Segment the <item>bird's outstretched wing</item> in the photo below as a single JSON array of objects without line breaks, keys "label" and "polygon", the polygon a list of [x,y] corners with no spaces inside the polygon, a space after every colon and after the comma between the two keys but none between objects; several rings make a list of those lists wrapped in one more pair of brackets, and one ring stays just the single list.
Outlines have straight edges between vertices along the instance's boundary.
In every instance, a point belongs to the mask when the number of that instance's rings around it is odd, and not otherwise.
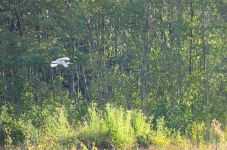
[{"label": "bird's outstretched wing", "polygon": [[51,63],[50,67],[51,65],[51,67],[55,67],[59,65],[57,64]]},{"label": "bird's outstretched wing", "polygon": [[64,58],[59,58],[60,60],[69,61],[70,61],[70,58],[66,57],[62,57]]},{"label": "bird's outstretched wing", "polygon": [[56,61],[51,61],[51,63],[59,63]]}]

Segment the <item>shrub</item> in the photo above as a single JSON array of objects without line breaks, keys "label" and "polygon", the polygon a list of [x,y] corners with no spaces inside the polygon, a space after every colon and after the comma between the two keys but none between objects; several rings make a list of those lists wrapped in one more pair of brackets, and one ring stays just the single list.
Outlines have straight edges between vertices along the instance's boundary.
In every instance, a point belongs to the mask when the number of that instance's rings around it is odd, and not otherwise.
[{"label": "shrub", "polygon": [[83,143],[87,144],[88,149],[94,143],[100,147],[107,148],[115,147],[122,148],[128,148],[136,146],[137,143],[146,147],[149,143],[149,135],[151,132],[150,126],[146,118],[141,112],[137,111],[132,111],[126,110],[122,108],[116,108],[109,104],[107,104],[104,111],[98,110],[96,105],[92,104],[88,111],[88,115],[87,120],[80,124],[78,131],[78,137]]},{"label": "shrub", "polygon": [[192,143],[197,145],[201,146],[205,144],[206,131],[205,124],[202,122],[203,123],[193,122],[188,128],[186,131],[187,136],[191,139]]},{"label": "shrub", "polygon": [[221,124],[218,120],[214,119],[213,119],[211,123],[210,133],[211,141],[214,141],[216,145],[216,147],[219,146],[224,146],[224,145],[226,141],[225,142],[224,130],[223,132],[221,128]]},{"label": "shrub", "polygon": [[189,149],[190,144],[191,144],[188,139],[185,138],[187,137],[182,136],[180,132],[178,131],[172,131],[171,139],[171,143],[174,145],[175,149]]},{"label": "shrub", "polygon": [[[132,123],[136,136],[137,142],[140,146],[144,147],[148,147],[150,143],[149,138],[149,136],[152,132],[150,124],[150,122],[148,122],[148,118],[140,111],[135,111],[133,114]],[[150,120],[152,119],[151,117]]]},{"label": "shrub", "polygon": [[165,148],[170,145],[171,141],[170,137],[167,137],[170,135],[170,131],[164,126],[164,117],[157,119],[157,128],[156,132],[153,133],[151,139],[153,144],[159,147],[164,148]]},{"label": "shrub", "polygon": [[108,130],[106,124],[103,119],[101,113],[97,108],[95,104],[92,104],[90,108],[88,108],[88,122],[86,121],[79,125],[78,130],[78,136],[80,140],[81,140],[89,146],[90,145],[91,145],[93,141],[99,145],[107,146],[108,145],[107,138],[108,134]]},{"label": "shrub", "polygon": [[213,118],[211,125],[211,130],[213,133],[215,137],[215,141],[218,142],[223,142],[224,140],[224,133],[221,128],[221,124],[218,120],[214,119]]},{"label": "shrub", "polygon": [[106,107],[106,112],[105,121],[109,130],[109,139],[111,140],[110,142],[119,147],[129,147],[135,144],[136,140],[135,138],[134,131],[131,124],[132,116],[132,111],[127,111],[122,108],[115,108],[109,104],[107,104]]},{"label": "shrub", "polygon": [[[54,145],[56,145],[56,147],[59,147],[59,145],[65,147],[70,147],[74,144],[69,141],[71,141],[76,143],[76,141],[71,140],[74,139],[74,132],[69,123],[67,119],[66,111],[65,111],[64,107],[58,107],[60,108],[56,108],[54,112],[49,115],[51,116],[47,116],[45,124],[41,129],[42,136],[41,140],[45,146]],[[68,144],[66,145],[60,145],[62,144]],[[68,141],[65,140],[68,139]],[[53,144],[50,144],[51,143]]]},{"label": "shrub", "polygon": [[[56,149],[69,148],[74,146],[78,143],[77,142],[74,136],[74,131],[71,127],[67,119],[66,111],[65,111],[64,107],[57,107],[53,110],[48,110],[48,108],[45,108],[39,113],[43,115],[37,115],[36,119],[30,117],[34,114],[31,114],[31,116],[27,116],[22,119],[18,123],[22,124],[24,134],[26,135],[26,139],[24,143],[25,146],[32,149]],[[32,119],[26,120],[24,119],[30,118],[31,118]]]},{"label": "shrub", "polygon": [[0,142],[1,144],[5,144],[9,145],[11,144],[15,145],[19,143],[23,143],[25,139],[25,135],[23,133],[21,125],[17,123],[17,120],[12,117],[10,112],[12,108],[5,106],[3,106],[1,111],[0,118],[0,137],[1,141]]}]

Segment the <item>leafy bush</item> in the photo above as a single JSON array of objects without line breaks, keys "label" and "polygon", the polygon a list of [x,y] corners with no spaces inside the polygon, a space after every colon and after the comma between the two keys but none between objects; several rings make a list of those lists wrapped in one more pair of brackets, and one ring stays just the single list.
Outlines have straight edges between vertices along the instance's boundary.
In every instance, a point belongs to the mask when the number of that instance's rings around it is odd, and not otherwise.
[{"label": "leafy bush", "polygon": [[[46,119],[44,126],[43,125],[41,129],[42,133],[42,136],[44,141],[42,142],[48,141],[52,143],[52,145],[56,144],[56,145],[58,144],[65,139],[72,137],[74,132],[70,126],[67,119],[64,108],[56,108],[54,112],[49,116]],[[49,143],[45,143],[48,144],[49,146]]]},{"label": "leafy bush", "polygon": [[16,146],[20,145],[24,148],[33,149],[60,149],[74,147],[77,145],[77,141],[75,137],[75,134],[73,129],[68,121],[68,112],[64,105],[60,106],[46,105],[45,107],[39,106],[33,106],[27,110],[27,112],[23,114],[18,118],[13,111],[14,109],[8,106],[1,107],[0,114],[0,145],[4,145],[11,149],[16,149]]},{"label": "leafy bush", "polygon": [[4,106],[1,111],[0,118],[0,141],[1,139],[0,143],[3,144],[11,144],[15,145],[19,143],[23,143],[25,139],[25,135],[23,133],[21,125],[16,122],[18,121],[12,118],[10,111],[11,113],[12,108],[10,107]]},{"label": "leafy bush", "polygon": [[[141,111],[135,111],[133,114],[132,124],[136,135],[137,142],[140,146],[147,147],[148,147],[150,143],[151,144],[149,139],[149,135],[153,132],[151,129],[151,123],[146,121],[148,121],[148,119]],[[151,117],[149,120],[151,121],[152,119]]]},{"label": "leafy bush", "polygon": [[[224,131],[222,131],[221,126],[221,124],[218,120],[214,119],[213,119],[211,123],[211,128],[209,129],[210,137],[210,141],[215,143],[216,147],[220,146],[221,147],[222,147],[226,144],[225,135]],[[222,149],[224,148],[219,148]]]},{"label": "leafy bush", "polygon": [[213,119],[211,123],[211,130],[214,136],[216,144],[218,142],[223,142],[225,140],[224,137],[224,131],[222,131],[221,126],[221,124],[218,120],[214,119]]},{"label": "leafy bush", "polygon": [[188,148],[192,145],[191,144],[187,138],[186,140],[186,136],[185,138],[179,131],[172,131],[171,138],[171,142],[175,148],[176,149],[190,149]]},{"label": "leafy bush", "polygon": [[157,146],[163,148],[165,148],[171,144],[171,140],[169,136],[170,135],[170,131],[164,126],[165,121],[164,123],[164,117],[157,119],[157,128],[156,132],[153,133],[151,139],[152,139],[152,143]]},{"label": "leafy bush", "polygon": [[146,117],[140,112],[136,111],[132,111],[126,110],[122,108],[116,108],[109,104],[106,104],[105,111],[101,111],[97,109],[97,107],[94,103],[88,110],[88,120],[83,122],[78,129],[78,137],[83,143],[87,143],[87,147],[91,147],[92,143],[96,143],[100,147],[111,147],[128,148],[133,147],[139,144],[144,146],[149,144],[149,139],[148,139],[150,132],[151,134],[151,129]]},{"label": "leafy bush", "polygon": [[202,121],[202,123],[193,122],[188,128],[188,130],[186,132],[188,136],[191,140],[193,144],[196,144],[202,146],[204,143],[205,145],[206,129],[205,125]]},{"label": "leafy bush", "polygon": [[122,108],[118,108],[118,109],[113,107],[109,104],[107,104],[106,107],[106,112],[105,121],[109,130],[110,142],[117,146],[122,147],[129,147],[135,144],[136,140],[135,138],[134,131],[131,124],[132,117],[132,113],[131,111],[127,111]]},{"label": "leafy bush", "polygon": [[93,141],[94,142],[98,144],[98,145],[102,145],[107,146],[108,143],[107,142],[108,130],[106,124],[103,119],[101,113],[97,108],[95,104],[92,104],[90,108],[88,110],[88,122],[86,121],[79,125],[78,130],[78,136],[80,140],[81,140],[88,145],[91,145]]}]

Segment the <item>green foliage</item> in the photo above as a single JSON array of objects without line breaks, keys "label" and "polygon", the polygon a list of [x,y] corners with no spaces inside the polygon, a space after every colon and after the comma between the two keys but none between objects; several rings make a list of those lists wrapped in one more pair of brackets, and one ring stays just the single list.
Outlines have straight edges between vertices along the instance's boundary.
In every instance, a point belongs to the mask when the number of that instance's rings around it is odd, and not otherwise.
[{"label": "green foliage", "polygon": [[[50,116],[49,114],[45,119],[45,123],[41,128],[41,133],[42,131],[41,138],[41,143],[40,141],[41,145],[43,141],[44,148],[48,148],[50,146],[49,148],[51,148],[55,147],[56,148],[60,146],[66,147],[71,146],[74,144],[69,142],[77,142],[75,141],[70,141],[73,139],[74,133],[74,132],[69,123],[67,119],[66,113],[65,109],[60,107],[55,109],[54,112],[50,112]],[[62,144],[68,144],[66,145],[60,145]]]},{"label": "green foliage", "polygon": [[78,138],[84,142],[82,143],[86,143],[89,145],[93,143],[91,142],[94,142],[101,146],[101,145],[106,146],[107,146],[108,142],[108,130],[107,126],[104,121],[104,118],[102,118],[101,113],[98,109],[97,111],[97,107],[94,103],[88,110],[88,121],[83,122],[78,128]]},{"label": "green foliage", "polygon": [[134,132],[132,127],[131,122],[133,116],[131,111],[124,110],[123,108],[118,108],[114,107],[109,104],[107,104],[105,109],[106,111],[105,121],[108,127],[111,141],[109,141],[118,147],[129,147],[134,145],[135,141]]},{"label": "green foliage", "polygon": [[66,111],[64,107],[58,107],[53,110],[51,109],[43,108],[41,109],[37,107],[33,109],[32,114],[25,114],[22,118],[14,119],[10,115],[9,109],[6,107],[2,109],[0,117],[1,121],[0,127],[1,131],[1,143],[8,145],[16,145],[19,143],[24,145],[25,147],[35,149],[50,149],[55,148],[53,149],[69,148],[75,146],[77,142],[74,131],[68,121]]},{"label": "green foliage", "polygon": [[98,146],[103,147],[111,147],[111,146],[123,148],[135,147],[136,143],[142,146],[148,146],[149,142],[149,136],[152,130],[151,131],[150,125],[146,116],[140,112],[136,111],[132,111],[126,110],[122,108],[117,108],[112,105],[107,104],[104,111],[100,111],[94,103],[89,109],[88,114],[88,120],[82,123],[78,129],[78,138],[84,142],[82,143],[87,143],[91,145],[94,141]]},{"label": "green foliage", "polygon": [[202,122],[203,123],[199,123],[193,122],[188,129],[190,131],[187,131],[187,133],[191,138],[193,143],[196,144],[201,145],[205,144],[205,138],[206,128],[204,123]]},{"label": "green foliage", "polygon": [[[225,0],[193,0],[189,2],[176,0],[166,1],[146,0],[118,0],[114,1],[108,0],[84,0],[68,1],[41,0],[17,1],[1,0],[0,7],[0,107],[1,111],[0,130],[0,138],[1,144],[16,144],[21,143],[34,146],[30,149],[42,148],[57,149],[57,145],[61,148],[76,144],[74,129],[78,131],[79,136],[84,143],[78,145],[83,149],[101,146],[111,148],[111,145],[122,148],[127,147],[140,146],[149,147],[150,143],[167,150],[171,144],[177,145],[174,141],[185,144],[188,138],[193,145],[215,144],[226,143],[227,135],[222,131],[227,125],[227,103],[226,99],[227,87],[227,78],[226,74],[227,58]],[[50,68],[50,62],[57,58],[66,56],[71,58],[72,64],[67,69],[61,66]],[[99,105],[107,107],[100,109],[96,106],[88,107],[92,100]],[[116,104],[119,108],[113,107],[107,103]],[[153,121],[149,120],[149,116],[154,116]],[[218,120],[212,122],[213,117]],[[53,147],[48,146],[49,141]],[[88,117],[84,117],[87,111]],[[163,116],[165,121],[159,118]],[[142,110],[144,114],[138,110]]]},{"label": "green foliage", "polygon": [[149,121],[148,118],[140,111],[134,111],[133,113],[133,117],[132,122],[133,128],[135,132],[136,136],[137,142],[140,146],[147,147],[151,144],[150,141],[149,137],[152,132],[153,132],[151,126],[151,122],[148,122],[152,120],[152,118],[149,118]]},{"label": "green foliage", "polygon": [[226,145],[226,140],[224,139],[225,135],[224,131],[222,130],[220,122],[215,119],[213,119],[210,125],[206,125],[206,124],[202,122],[203,123],[194,122],[187,128],[187,132],[186,133],[192,143],[198,145],[198,147],[202,148],[207,147],[205,146],[211,144],[215,145],[216,148],[225,149]]},{"label": "green foliage", "polygon": [[171,137],[171,142],[174,147],[176,147],[176,149],[189,149],[191,145],[190,141],[178,131],[174,131],[174,133],[172,130]]},{"label": "green foliage", "polygon": [[158,146],[159,147],[163,148],[167,148],[171,143],[170,133],[169,129],[165,127],[164,117],[160,118],[157,121],[157,125],[156,129],[157,128],[156,132],[155,132],[151,135],[151,139],[153,144]]},{"label": "green foliage", "polygon": [[25,139],[25,136],[23,132],[22,127],[17,121],[17,120],[12,117],[12,108],[7,106],[3,106],[5,107],[2,107],[0,117],[0,139],[1,139],[0,143],[3,144],[9,145],[11,144],[15,145],[19,143],[23,143]]},{"label": "green foliage", "polygon": [[226,145],[226,141],[227,141],[225,138],[225,134],[221,127],[221,125],[219,121],[215,119],[213,119],[210,126],[209,130],[210,132],[209,131],[210,137],[209,141],[210,139],[210,141],[215,143],[216,145],[220,145],[222,147],[224,145]]}]

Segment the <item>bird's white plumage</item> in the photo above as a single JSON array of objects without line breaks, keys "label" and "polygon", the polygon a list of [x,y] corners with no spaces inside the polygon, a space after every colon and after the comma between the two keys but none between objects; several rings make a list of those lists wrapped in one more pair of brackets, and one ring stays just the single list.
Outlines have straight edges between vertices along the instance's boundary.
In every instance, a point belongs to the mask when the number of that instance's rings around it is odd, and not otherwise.
[{"label": "bird's white plumage", "polygon": [[57,64],[52,64],[52,62],[50,66],[53,67],[55,67],[59,65]]},{"label": "bird's white plumage", "polygon": [[68,67],[69,64],[73,64],[67,61],[70,61],[70,58],[66,57],[62,57],[64,58],[60,58],[56,60],[51,62],[51,67],[57,67],[59,65],[63,65],[64,67]]},{"label": "bird's white plumage", "polygon": [[62,57],[64,58],[60,58],[58,59],[70,61],[70,58],[66,57]]}]

